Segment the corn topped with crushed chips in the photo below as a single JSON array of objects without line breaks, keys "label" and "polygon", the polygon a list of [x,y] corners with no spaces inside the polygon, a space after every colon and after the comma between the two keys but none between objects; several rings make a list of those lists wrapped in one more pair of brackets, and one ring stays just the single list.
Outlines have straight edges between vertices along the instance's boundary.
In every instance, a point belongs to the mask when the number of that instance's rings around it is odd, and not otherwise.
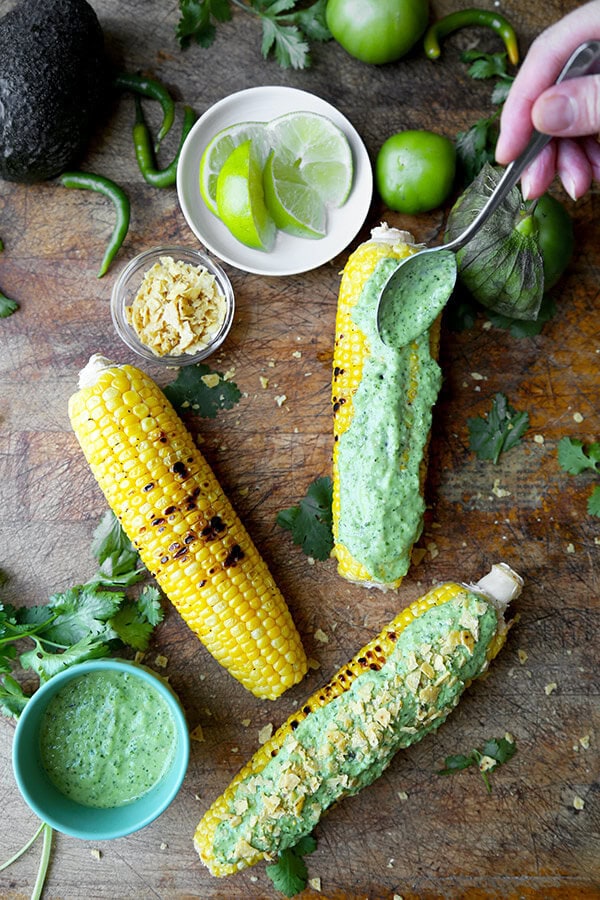
[{"label": "corn topped with crushed chips", "polygon": [[222,327],[226,314],[226,301],[215,276],[201,265],[194,265],[170,256],[163,256],[145,272],[141,285],[131,305],[125,307],[126,320],[135,331],[140,341],[157,356],[188,354],[193,355],[208,346]]}]

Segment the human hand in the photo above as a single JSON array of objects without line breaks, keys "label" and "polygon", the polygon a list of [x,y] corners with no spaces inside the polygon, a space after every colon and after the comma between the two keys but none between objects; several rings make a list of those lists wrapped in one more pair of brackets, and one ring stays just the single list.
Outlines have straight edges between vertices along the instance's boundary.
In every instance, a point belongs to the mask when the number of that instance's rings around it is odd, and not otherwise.
[{"label": "human hand", "polygon": [[600,73],[567,80],[558,85],[554,83],[568,57],[583,41],[600,38],[600,0],[592,0],[548,28],[533,42],[512,86],[503,108],[495,160],[504,165],[512,161],[527,145],[533,129],[555,136],[556,140],[551,141],[525,171],[520,182],[525,198],[539,197],[547,190],[555,174],[559,176],[567,193],[575,200],[589,190],[592,180],[600,181]]}]

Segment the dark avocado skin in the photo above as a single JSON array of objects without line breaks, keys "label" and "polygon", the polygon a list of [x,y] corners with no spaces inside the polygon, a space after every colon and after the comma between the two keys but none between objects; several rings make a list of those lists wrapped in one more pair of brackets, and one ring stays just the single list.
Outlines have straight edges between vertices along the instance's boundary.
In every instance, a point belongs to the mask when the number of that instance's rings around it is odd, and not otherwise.
[{"label": "dark avocado skin", "polygon": [[37,182],[51,178],[79,160],[101,116],[102,101],[106,94],[106,68],[102,30],[93,8],[84,0],[23,0],[0,20],[0,179],[19,182]]}]

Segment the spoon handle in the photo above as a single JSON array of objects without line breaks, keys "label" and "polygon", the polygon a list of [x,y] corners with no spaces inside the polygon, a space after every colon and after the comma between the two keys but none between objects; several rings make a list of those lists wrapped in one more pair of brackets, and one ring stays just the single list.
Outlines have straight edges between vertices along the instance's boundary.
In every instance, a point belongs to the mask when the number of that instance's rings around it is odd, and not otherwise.
[{"label": "spoon handle", "polygon": [[[508,166],[486,204],[465,231],[452,241],[444,245],[444,249],[451,250],[459,249],[465,245],[495,211],[516,184],[524,170],[538,155],[551,139],[550,135],[541,133],[534,129],[532,137],[524,151]],[[557,84],[565,80],[586,75],[600,58],[600,41],[588,41],[578,47],[569,58],[555,82]]]}]

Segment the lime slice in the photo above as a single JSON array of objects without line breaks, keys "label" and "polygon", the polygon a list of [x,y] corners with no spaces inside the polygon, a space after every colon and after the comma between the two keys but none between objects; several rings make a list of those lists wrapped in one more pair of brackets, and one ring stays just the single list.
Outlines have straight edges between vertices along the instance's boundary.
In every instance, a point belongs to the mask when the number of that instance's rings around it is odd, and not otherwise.
[{"label": "lime slice", "polygon": [[265,125],[260,122],[242,122],[230,126],[220,131],[213,137],[204,150],[200,161],[199,172],[199,184],[201,196],[210,211],[217,215],[216,192],[217,177],[224,163],[233,150],[242,143],[249,139],[254,141],[257,149],[263,156],[263,165],[268,152],[268,146],[265,139]]},{"label": "lime slice", "polygon": [[322,238],[326,232],[326,209],[318,193],[304,181],[297,164],[290,158],[286,159],[271,152],[267,160],[263,174],[263,183],[266,206],[277,227],[296,236],[312,238]]},{"label": "lime slice", "polygon": [[216,195],[218,215],[235,238],[250,247],[267,251],[271,249],[275,241],[276,227],[266,208],[264,198],[261,160],[252,140],[247,140],[234,149],[223,164],[217,178]]},{"label": "lime slice", "polygon": [[343,131],[328,118],[320,114],[300,111],[282,115],[270,121],[265,127],[269,141],[277,156],[291,156],[297,164],[301,175],[305,182],[314,189],[325,203],[337,207],[343,205],[351,190],[353,178],[353,164],[351,148]]}]

